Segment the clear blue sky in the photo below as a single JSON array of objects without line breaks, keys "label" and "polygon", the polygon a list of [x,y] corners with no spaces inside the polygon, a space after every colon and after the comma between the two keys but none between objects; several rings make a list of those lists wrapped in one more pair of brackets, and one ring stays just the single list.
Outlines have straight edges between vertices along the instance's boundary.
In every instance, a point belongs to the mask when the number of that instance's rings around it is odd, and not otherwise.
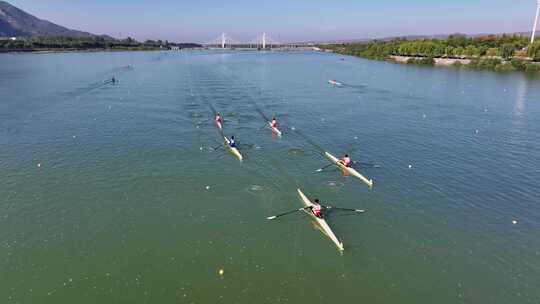
[{"label": "clear blue sky", "polygon": [[528,31],[532,29],[536,0],[452,0],[448,1],[426,0],[390,0],[376,1],[354,0],[268,0],[264,1],[250,0],[67,0],[6,0],[12,4],[43,19],[65,26],[98,34],[107,34],[117,37],[131,36],[140,40],[149,38],[176,41],[206,42],[214,39],[224,32],[237,40],[247,41],[265,31],[276,41],[294,41],[367,38],[417,34],[474,33],[494,33]]}]

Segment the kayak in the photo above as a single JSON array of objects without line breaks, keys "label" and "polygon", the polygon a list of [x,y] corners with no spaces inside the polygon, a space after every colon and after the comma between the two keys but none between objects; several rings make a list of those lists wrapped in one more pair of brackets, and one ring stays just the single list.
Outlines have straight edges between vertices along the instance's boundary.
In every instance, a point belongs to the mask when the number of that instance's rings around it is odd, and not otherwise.
[{"label": "kayak", "polygon": [[272,126],[270,122],[269,121],[269,126],[272,131],[279,136],[282,136],[282,132],[277,128]]},{"label": "kayak", "polygon": [[373,187],[373,181],[372,179],[368,179],[361,174],[356,170],[353,168],[348,167],[343,164],[340,160],[331,154],[327,152],[325,152],[325,156],[333,163],[344,171],[345,171],[351,175],[356,177],[365,183],[371,188]]},{"label": "kayak", "polygon": [[343,84],[334,80],[329,80],[328,83],[333,85],[336,86],[340,86]]},{"label": "kayak", "polygon": [[225,136],[224,135],[224,139],[225,143],[233,155],[235,155],[241,162],[243,159],[243,157],[239,150],[235,147],[232,147],[231,148],[229,139]]},{"label": "kayak", "polygon": [[[321,228],[324,234],[325,234],[330,238],[340,251],[344,251],[344,247],[342,242],[338,240],[338,239],[333,232],[325,220],[317,217],[309,210],[305,210],[304,208],[304,211],[310,215],[317,223]],[[299,195],[305,207],[310,207],[314,205],[304,194],[300,189],[297,189]]]}]

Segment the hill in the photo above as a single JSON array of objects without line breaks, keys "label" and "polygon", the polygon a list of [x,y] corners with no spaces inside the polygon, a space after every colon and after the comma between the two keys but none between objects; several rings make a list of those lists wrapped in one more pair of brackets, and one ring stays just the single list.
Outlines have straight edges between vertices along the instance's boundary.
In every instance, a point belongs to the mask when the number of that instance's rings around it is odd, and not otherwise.
[{"label": "hill", "polygon": [[25,37],[48,36],[54,36],[75,37],[79,38],[86,37],[92,37],[96,35],[89,33],[70,29],[36,17],[4,1],[0,1],[0,37]]}]

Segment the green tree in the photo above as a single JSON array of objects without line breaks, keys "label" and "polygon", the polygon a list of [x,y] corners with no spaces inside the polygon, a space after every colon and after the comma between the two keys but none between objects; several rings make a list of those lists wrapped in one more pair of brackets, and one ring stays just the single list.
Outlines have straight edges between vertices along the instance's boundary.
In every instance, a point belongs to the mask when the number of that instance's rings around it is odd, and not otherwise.
[{"label": "green tree", "polygon": [[474,57],[477,52],[477,48],[475,47],[476,46],[470,45],[466,47],[464,53],[467,57]]},{"label": "green tree", "polygon": [[486,52],[486,56],[493,57],[498,56],[499,54],[499,50],[496,48],[489,48]]},{"label": "green tree", "polygon": [[528,47],[528,56],[532,58],[534,62],[535,61],[540,61],[540,41],[536,41]]},{"label": "green tree", "polygon": [[514,56],[515,50],[514,44],[506,43],[500,47],[500,55],[506,60],[507,60]]}]

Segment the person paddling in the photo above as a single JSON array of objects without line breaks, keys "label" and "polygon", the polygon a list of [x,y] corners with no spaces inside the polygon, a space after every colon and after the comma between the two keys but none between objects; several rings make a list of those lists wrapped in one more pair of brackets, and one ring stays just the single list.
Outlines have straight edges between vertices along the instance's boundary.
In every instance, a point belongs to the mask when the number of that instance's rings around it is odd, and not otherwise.
[{"label": "person paddling", "polygon": [[321,206],[319,199],[315,199],[313,204],[314,205],[310,207],[311,210],[315,216],[322,219],[324,216],[324,210],[323,206]]},{"label": "person paddling", "polygon": [[220,114],[218,113],[216,113],[215,120],[216,125],[221,129],[222,129],[222,126],[223,120]]},{"label": "person paddling", "polygon": [[274,118],[276,117],[272,118],[272,120],[270,124],[272,128],[276,128],[276,129],[278,128],[278,124],[276,118]]},{"label": "person paddling", "polygon": [[216,113],[215,119],[216,123],[223,123],[223,120],[220,114],[218,113]]},{"label": "person paddling", "polygon": [[229,146],[232,148],[236,148],[236,146],[235,137],[233,136],[232,135],[229,141]]},{"label": "person paddling", "polygon": [[347,167],[351,167],[352,163],[352,161],[348,154],[345,154],[343,158],[340,161],[343,165]]}]

